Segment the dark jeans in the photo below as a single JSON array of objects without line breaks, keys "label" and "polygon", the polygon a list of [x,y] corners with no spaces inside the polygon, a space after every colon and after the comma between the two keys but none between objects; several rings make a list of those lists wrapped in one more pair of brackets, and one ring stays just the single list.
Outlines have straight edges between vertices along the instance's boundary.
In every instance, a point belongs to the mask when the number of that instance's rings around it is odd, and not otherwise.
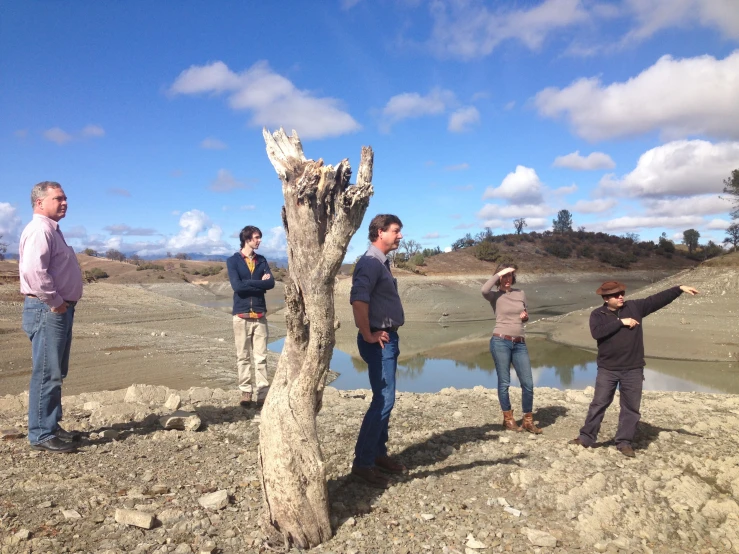
[{"label": "dark jeans", "polygon": [[530,413],[533,409],[534,388],[530,361],[526,344],[513,342],[500,337],[493,336],[490,341],[490,350],[496,366],[499,402],[503,411],[511,410],[509,395],[510,377],[510,368],[512,363],[522,388],[522,408],[524,413]]},{"label": "dark jeans", "polygon": [[582,444],[591,447],[596,441],[605,412],[613,401],[617,385],[620,391],[620,406],[619,423],[615,439],[616,447],[630,446],[636,432],[637,425],[640,419],[640,407],[643,384],[643,368],[619,371],[614,371],[599,367],[597,373],[594,396],[589,408],[585,423],[581,429],[579,437]]},{"label": "dark jeans", "polygon": [[390,415],[395,401],[397,360],[399,355],[399,337],[397,332],[387,332],[391,340],[384,344],[384,349],[377,343],[372,344],[365,342],[360,333],[357,338],[357,342],[360,355],[367,364],[370,384],[373,395],[369,408],[364,417],[360,430],[355,449],[355,458],[353,463],[354,467],[373,467],[377,457],[386,456]]},{"label": "dark jeans", "polygon": [[51,311],[48,305],[36,298],[26,297],[22,319],[22,327],[31,341],[33,366],[29,388],[28,421],[28,439],[31,444],[39,444],[51,439],[59,427],[58,423],[62,418],[62,403],[61,399],[62,383],[68,372],[74,314],[75,310],[73,305],[69,306],[64,314],[58,314]]}]

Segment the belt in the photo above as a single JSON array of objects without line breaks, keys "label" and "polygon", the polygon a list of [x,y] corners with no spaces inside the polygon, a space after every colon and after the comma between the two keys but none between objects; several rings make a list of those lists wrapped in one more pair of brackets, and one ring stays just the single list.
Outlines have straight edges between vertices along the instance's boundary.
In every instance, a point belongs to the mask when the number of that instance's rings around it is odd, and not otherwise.
[{"label": "belt", "polygon": [[525,343],[525,338],[523,337],[517,336],[519,337],[506,335],[495,333],[493,333],[493,336],[496,337],[502,338],[502,339],[510,341],[514,343]]},{"label": "belt", "polygon": [[[64,303],[65,301],[68,305],[73,307],[76,306],[76,305],[78,301],[69,301],[65,300]],[[29,294],[24,295],[27,297],[38,299],[37,295]]]},{"label": "belt", "polygon": [[399,328],[399,326],[390,326],[392,327],[378,328],[374,327],[370,327],[370,331],[374,333],[375,332],[379,331],[392,332],[397,332]]}]

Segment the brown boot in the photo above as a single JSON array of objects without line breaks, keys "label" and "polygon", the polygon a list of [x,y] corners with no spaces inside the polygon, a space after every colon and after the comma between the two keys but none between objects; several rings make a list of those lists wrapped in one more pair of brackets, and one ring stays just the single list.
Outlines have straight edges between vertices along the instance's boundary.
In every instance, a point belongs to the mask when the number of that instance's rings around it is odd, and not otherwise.
[{"label": "brown boot", "polygon": [[513,416],[513,410],[508,411],[503,411],[503,415],[504,417],[503,421],[503,425],[506,430],[510,430],[519,432],[523,430],[519,427],[515,420]]},{"label": "brown boot", "polygon": [[530,411],[529,413],[525,413],[523,418],[522,425],[522,429],[535,434],[541,434],[542,430],[535,425],[533,418],[533,415]]}]

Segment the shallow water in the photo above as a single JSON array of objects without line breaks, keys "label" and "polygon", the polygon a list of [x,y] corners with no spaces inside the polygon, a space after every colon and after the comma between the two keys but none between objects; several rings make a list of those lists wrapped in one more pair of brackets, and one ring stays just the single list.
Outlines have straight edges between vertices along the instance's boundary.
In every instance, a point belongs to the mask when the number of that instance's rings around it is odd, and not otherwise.
[{"label": "shallow water", "polygon": [[[452,346],[446,347],[446,357],[431,357],[425,354],[419,354],[399,361],[397,379],[397,390],[404,392],[437,392],[445,387],[470,388],[480,385],[490,388],[497,388],[497,376],[492,358],[485,344],[478,342],[461,345],[456,349]],[[644,390],[664,391],[725,393],[739,393],[739,369],[727,363],[646,359]],[[594,384],[597,371],[595,352],[552,343],[540,338],[532,338],[527,340],[535,386],[562,389],[583,389]],[[332,385],[341,390],[369,389],[366,365],[355,352],[354,356],[335,347],[330,368],[341,375]],[[281,352],[284,338],[269,344],[270,351]],[[520,386],[513,370],[511,380],[512,386]],[[401,353],[403,349],[403,339],[401,334]]]}]

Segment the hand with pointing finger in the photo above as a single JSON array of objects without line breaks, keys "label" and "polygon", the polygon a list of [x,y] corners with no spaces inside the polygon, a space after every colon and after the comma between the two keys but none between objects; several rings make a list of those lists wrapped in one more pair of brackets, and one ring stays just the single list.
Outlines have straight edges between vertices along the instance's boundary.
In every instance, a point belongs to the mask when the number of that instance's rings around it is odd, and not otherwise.
[{"label": "hand with pointing finger", "polygon": [[621,321],[623,325],[632,329],[640,323],[638,321],[632,318],[622,318]]}]

